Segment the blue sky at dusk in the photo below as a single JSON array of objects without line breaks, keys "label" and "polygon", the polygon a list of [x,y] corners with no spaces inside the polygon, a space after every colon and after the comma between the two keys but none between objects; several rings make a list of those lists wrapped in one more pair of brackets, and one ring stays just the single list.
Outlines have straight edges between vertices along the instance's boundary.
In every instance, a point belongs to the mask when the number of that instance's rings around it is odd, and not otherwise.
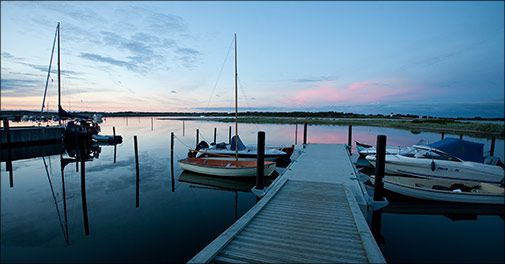
[{"label": "blue sky at dusk", "polygon": [[[61,21],[62,104],[67,110],[108,111],[195,111],[229,110],[233,105],[233,34],[237,32],[238,44],[239,106],[241,110],[281,111],[301,110],[314,111],[336,111],[370,113],[408,113],[444,116],[473,116],[504,117],[504,2],[131,2],[1,2],[1,109],[40,109],[56,24]],[[53,71],[49,88],[49,107],[56,110],[57,76]]]}]

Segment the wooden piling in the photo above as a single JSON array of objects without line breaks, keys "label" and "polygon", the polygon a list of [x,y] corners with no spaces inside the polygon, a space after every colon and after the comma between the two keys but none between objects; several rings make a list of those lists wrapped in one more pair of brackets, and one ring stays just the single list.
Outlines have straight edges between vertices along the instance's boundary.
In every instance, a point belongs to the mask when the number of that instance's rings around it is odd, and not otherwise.
[{"label": "wooden piling", "polygon": [[229,141],[228,141],[231,146],[231,139],[232,135],[231,137],[232,132],[232,128],[233,127],[229,126]]},{"label": "wooden piling", "polygon": [[113,125],[113,131],[114,147],[114,152],[113,163],[116,163],[117,150],[117,146],[116,135],[115,128]]},{"label": "wooden piling", "polygon": [[491,140],[490,152],[490,156],[494,156],[495,144],[496,138],[494,135]]},{"label": "wooden piling", "polygon": [[196,141],[195,148],[199,143],[199,129],[196,129]]},{"label": "wooden piling", "polygon": [[10,131],[9,122],[8,118],[4,118],[3,121],[3,128],[6,135],[7,149],[7,154],[6,171],[12,172],[10,171],[14,170],[12,168],[12,154],[11,149],[12,147],[11,142],[11,138]]},{"label": "wooden piling", "polygon": [[182,120],[182,136],[185,136],[185,120]]},{"label": "wooden piling", "polygon": [[174,150],[174,132],[171,132],[171,145],[170,149],[171,155],[170,153],[171,157],[170,161],[171,167],[171,180],[172,192],[174,192]]},{"label": "wooden piling", "polygon": [[385,165],[386,145],[386,135],[377,135],[376,151],[376,155],[375,178],[375,182],[374,201],[383,201],[384,184],[383,182]]},{"label": "wooden piling", "polygon": [[151,131],[153,131],[153,119],[151,116]]},{"label": "wooden piling", "polygon": [[139,205],[139,164],[138,151],[137,136],[134,136],[134,148],[135,156],[136,174],[136,206],[138,209]]},{"label": "wooden piling", "polygon": [[264,131],[260,131],[258,132],[257,155],[257,170],[256,185],[256,189],[262,190],[264,187],[264,163],[265,143],[265,133]]},{"label": "wooden piling", "polygon": [[214,128],[214,136],[213,141],[215,145],[216,143],[216,138],[217,132],[217,128]]},{"label": "wooden piling", "polygon": [[303,141],[303,145],[307,144],[307,123],[304,123],[304,128]]},{"label": "wooden piling", "polygon": [[295,145],[297,145],[297,136],[298,124],[295,124]]},{"label": "wooden piling", "polygon": [[443,140],[445,135],[445,133],[443,132],[441,132],[441,140]]},{"label": "wooden piling", "polygon": [[463,134],[460,134],[459,139],[462,140],[463,138]]},{"label": "wooden piling", "polygon": [[348,128],[348,144],[347,144],[349,147],[350,150],[352,146],[352,125],[349,125]]}]

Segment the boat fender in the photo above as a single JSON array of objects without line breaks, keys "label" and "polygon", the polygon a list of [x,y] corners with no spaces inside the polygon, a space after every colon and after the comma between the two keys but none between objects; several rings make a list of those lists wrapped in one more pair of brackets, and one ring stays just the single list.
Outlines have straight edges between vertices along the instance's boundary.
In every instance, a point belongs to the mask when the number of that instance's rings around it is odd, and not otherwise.
[{"label": "boat fender", "polygon": [[435,171],[435,163],[432,159],[431,166],[431,170],[434,171]]}]

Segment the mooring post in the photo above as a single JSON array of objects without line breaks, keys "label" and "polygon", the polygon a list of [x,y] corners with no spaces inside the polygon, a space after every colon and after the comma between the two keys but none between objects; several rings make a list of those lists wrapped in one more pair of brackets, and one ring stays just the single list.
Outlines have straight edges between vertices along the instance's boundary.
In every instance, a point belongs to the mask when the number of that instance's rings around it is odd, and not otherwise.
[{"label": "mooring post", "polygon": [[383,182],[385,165],[386,145],[386,135],[377,135],[376,152],[376,159],[375,182],[374,201],[383,201],[384,184]]},{"label": "mooring post", "polygon": [[134,136],[134,148],[135,156],[136,174],[136,206],[138,209],[139,205],[139,166],[138,151],[137,136]]},{"label": "mooring post", "polygon": [[184,138],[185,134],[185,120],[182,120],[182,135]]},{"label": "mooring post", "polygon": [[352,147],[352,125],[349,125],[348,128],[348,145],[350,151]]},{"label": "mooring post", "polygon": [[231,140],[232,128],[233,127],[229,126],[229,141],[228,141],[231,146]]},{"label": "mooring post", "polygon": [[303,141],[303,145],[307,144],[307,123],[304,123],[304,128]]},{"label": "mooring post", "polygon": [[490,152],[490,156],[494,156],[494,152],[495,146],[496,137],[494,135],[491,140]]},{"label": "mooring post", "polygon": [[295,124],[295,145],[297,145],[297,134],[298,124]]},{"label": "mooring post", "polygon": [[[11,150],[12,146],[11,144],[11,140],[10,131],[9,122],[8,118],[4,118],[3,121],[3,126],[6,137],[7,157],[6,167],[6,171],[12,172],[12,160],[11,155],[12,157]],[[12,183],[11,186],[12,188]]]},{"label": "mooring post", "polygon": [[441,140],[443,140],[445,135],[445,133],[443,132],[441,132]]},{"label": "mooring post", "polygon": [[153,131],[153,117],[151,117],[151,131]]},{"label": "mooring post", "polygon": [[216,138],[217,132],[217,128],[214,128],[214,140],[213,141],[215,145],[216,143]]},{"label": "mooring post", "polygon": [[80,153],[80,160],[81,166],[80,170],[81,182],[81,196],[82,204],[83,216],[83,220],[85,235],[89,235],[89,223],[88,218],[87,201],[86,194],[85,173],[85,142],[84,135],[80,133],[79,137]]},{"label": "mooring post", "polygon": [[170,146],[171,152],[171,157],[170,161],[171,167],[171,177],[172,193],[174,190],[174,150],[173,152],[174,146],[174,132],[171,132],[171,148]]},{"label": "mooring post", "polygon": [[463,138],[463,134],[460,134],[459,139],[462,140]]},{"label": "mooring post", "polygon": [[265,132],[263,131],[259,131],[258,133],[257,154],[257,170],[256,185],[256,189],[261,190],[263,190],[264,186],[264,163],[265,143]]},{"label": "mooring post", "polygon": [[116,163],[117,150],[117,146],[116,135],[115,128],[113,125],[113,132],[114,148],[114,152],[113,163]]},{"label": "mooring post", "polygon": [[195,147],[198,145],[199,141],[199,129],[196,129],[196,142]]}]

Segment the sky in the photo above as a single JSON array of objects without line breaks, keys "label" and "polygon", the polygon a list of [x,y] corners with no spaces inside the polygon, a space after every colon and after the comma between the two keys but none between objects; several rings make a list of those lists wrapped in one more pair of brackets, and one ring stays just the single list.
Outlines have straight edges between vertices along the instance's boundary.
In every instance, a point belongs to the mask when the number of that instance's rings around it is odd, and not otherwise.
[{"label": "sky", "polygon": [[[9,2],[1,1],[1,109],[40,110],[56,27],[60,21],[62,106],[69,111],[232,111],[234,104],[234,54],[233,37],[237,33],[237,55],[239,110],[274,111],[333,111],[381,114],[395,113],[444,116],[461,116],[504,117],[504,2],[430,2],[347,2],[335,1],[253,2],[134,2]],[[53,58],[48,90],[47,105],[51,111],[57,109],[56,53]]]}]

